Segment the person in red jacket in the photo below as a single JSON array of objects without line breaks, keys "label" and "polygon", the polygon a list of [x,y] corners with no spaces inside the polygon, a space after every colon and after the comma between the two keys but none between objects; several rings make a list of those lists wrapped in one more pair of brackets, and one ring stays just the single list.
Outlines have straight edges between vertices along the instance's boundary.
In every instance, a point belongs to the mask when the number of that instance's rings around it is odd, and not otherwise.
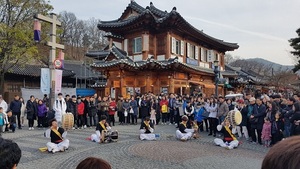
[{"label": "person in red jacket", "polygon": [[114,118],[116,110],[117,105],[114,98],[110,98],[109,107],[109,108],[108,112],[109,116],[110,121],[109,119],[109,124],[110,126],[112,121],[112,125],[115,126],[115,118]]},{"label": "person in red jacket", "polygon": [[81,129],[83,129],[81,128],[87,124],[85,124],[84,115],[84,110],[85,106],[83,102],[82,102],[80,97],[78,97],[77,101],[78,107],[77,105],[78,109],[78,115],[77,126]]},{"label": "person in red jacket", "polygon": [[160,102],[161,111],[162,115],[162,122],[163,126],[165,124],[167,124],[168,119],[169,121],[168,116],[168,99],[167,101],[166,96],[162,96],[162,98]]}]

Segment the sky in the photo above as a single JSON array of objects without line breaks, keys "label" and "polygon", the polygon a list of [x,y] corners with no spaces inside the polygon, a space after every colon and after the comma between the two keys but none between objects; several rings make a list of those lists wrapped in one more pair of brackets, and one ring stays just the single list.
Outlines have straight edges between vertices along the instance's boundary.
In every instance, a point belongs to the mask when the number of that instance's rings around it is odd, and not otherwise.
[{"label": "sky", "polygon": [[[289,53],[293,50],[289,45],[288,39],[297,37],[296,31],[300,26],[299,18],[300,14],[300,0],[148,0],[134,0],[143,7],[149,6],[151,1],[159,9],[170,12],[174,6],[178,12],[191,24],[198,29],[209,35],[222,40],[239,44],[239,49],[227,53],[244,59],[251,58],[261,58],[275,62],[284,65],[292,65],[296,64],[295,57]],[[53,13],[65,11],[74,13],[78,19],[86,20],[90,18],[94,18],[106,21],[117,19],[119,18],[130,2],[130,0],[50,0],[50,4],[54,7]]]}]

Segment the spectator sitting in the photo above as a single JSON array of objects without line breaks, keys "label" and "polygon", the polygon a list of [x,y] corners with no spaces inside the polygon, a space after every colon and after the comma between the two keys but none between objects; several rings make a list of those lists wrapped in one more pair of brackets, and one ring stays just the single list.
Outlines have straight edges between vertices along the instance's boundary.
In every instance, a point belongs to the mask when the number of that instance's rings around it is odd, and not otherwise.
[{"label": "spectator sitting", "polygon": [[19,163],[21,156],[21,150],[17,144],[11,140],[0,138],[0,160],[0,168],[3,169],[16,169],[18,163]]},{"label": "spectator sitting", "polygon": [[76,168],[77,169],[111,169],[111,165],[106,161],[102,159],[93,157],[89,157],[80,162]]}]

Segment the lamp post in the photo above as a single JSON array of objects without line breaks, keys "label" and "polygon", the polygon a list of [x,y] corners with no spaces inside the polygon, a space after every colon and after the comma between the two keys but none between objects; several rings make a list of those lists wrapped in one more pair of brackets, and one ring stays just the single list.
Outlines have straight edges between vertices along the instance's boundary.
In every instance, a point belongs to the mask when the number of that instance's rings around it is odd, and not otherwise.
[{"label": "lamp post", "polygon": [[219,70],[218,69],[219,65],[219,61],[217,60],[215,60],[214,63],[214,67],[215,81],[215,97],[218,97],[218,88],[219,76],[218,78],[219,74]]}]

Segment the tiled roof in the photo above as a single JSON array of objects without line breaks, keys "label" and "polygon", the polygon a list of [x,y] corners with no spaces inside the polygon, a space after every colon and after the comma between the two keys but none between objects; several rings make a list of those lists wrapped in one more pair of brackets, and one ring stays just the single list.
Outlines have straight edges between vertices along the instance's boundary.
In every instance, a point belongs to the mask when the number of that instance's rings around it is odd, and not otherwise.
[{"label": "tiled roof", "polygon": [[91,63],[91,67],[100,68],[113,68],[113,67],[122,65],[122,67],[126,67],[131,69],[140,70],[144,69],[145,68],[149,69],[151,68],[159,70],[169,69],[173,66],[191,70],[198,72],[202,72],[210,74],[214,74],[213,70],[211,69],[191,65],[184,63],[178,62],[178,58],[171,58],[167,60],[156,60],[152,57],[146,60],[140,61],[134,61],[128,57],[126,52],[125,52],[113,45],[111,50],[108,50],[112,53],[110,54],[116,56],[116,58],[112,60],[108,61],[106,59],[98,61],[95,61],[92,65]]},{"label": "tiled roof", "polygon": [[[162,25],[168,26],[173,25],[174,29],[180,30],[191,36],[195,37],[208,44],[212,46],[218,46],[222,50],[226,51],[227,50],[233,50],[239,47],[236,43],[230,43],[210,36],[197,29],[190,24],[177,12],[175,7],[169,12],[165,12],[158,9],[150,2],[150,7],[143,8],[138,4],[134,1],[131,2],[127,7],[120,18],[116,20],[108,21],[103,21],[98,24],[98,28],[105,31],[109,32],[132,25],[139,25],[143,23],[142,20],[147,20],[147,23],[155,26],[159,25],[160,26],[164,26]],[[129,8],[135,11],[139,14],[136,16],[131,16],[123,20],[122,17]]]},{"label": "tiled roof", "polygon": [[[13,74],[21,75],[25,76],[40,77],[41,75],[41,68],[47,68],[47,66],[43,65],[31,65],[28,64],[24,65],[21,66],[19,65],[14,65],[13,67],[9,69],[8,73]],[[75,75],[75,73],[71,70],[63,70],[63,77],[70,77]]]},{"label": "tiled roof", "polygon": [[84,64],[84,62],[78,61],[65,60],[64,63],[64,69],[66,70],[70,70],[76,75],[72,76],[75,78],[82,79],[97,79],[101,77],[103,78],[103,75],[102,75],[98,72],[93,71],[89,66],[89,64]]}]

